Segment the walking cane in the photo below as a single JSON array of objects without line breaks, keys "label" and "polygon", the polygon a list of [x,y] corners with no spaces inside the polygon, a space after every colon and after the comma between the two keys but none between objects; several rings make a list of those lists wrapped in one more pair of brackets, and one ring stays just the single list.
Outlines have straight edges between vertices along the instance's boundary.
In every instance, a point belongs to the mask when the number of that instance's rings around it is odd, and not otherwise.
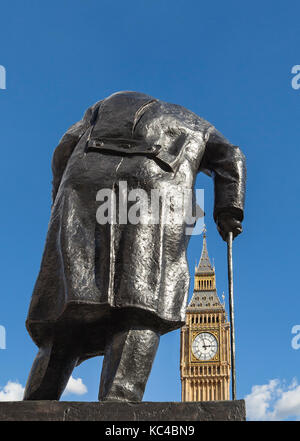
[{"label": "walking cane", "polygon": [[233,233],[229,231],[227,239],[227,249],[228,271],[228,275],[229,297],[230,323],[231,341],[231,362],[232,384],[232,400],[236,400],[236,381],[235,358],[235,339],[234,316],[234,310],[233,287],[233,268],[232,249]]}]

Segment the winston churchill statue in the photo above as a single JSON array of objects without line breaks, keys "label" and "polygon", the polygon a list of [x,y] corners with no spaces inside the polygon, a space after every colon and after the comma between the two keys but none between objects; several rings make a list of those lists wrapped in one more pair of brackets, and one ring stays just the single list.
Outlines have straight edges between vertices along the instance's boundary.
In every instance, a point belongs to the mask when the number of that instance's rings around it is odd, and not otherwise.
[{"label": "winston churchill statue", "polygon": [[[181,106],[164,102],[142,93],[125,91],[116,93],[97,103],[87,110],[82,120],[73,125],[62,138],[53,154],[53,204],[47,237],[39,274],[34,289],[26,323],[28,331],[39,350],[29,375],[24,396],[24,400],[58,400],[62,393],[75,366],[90,357],[104,355],[98,400],[141,401],[161,335],[184,325],[189,283],[189,275],[186,252],[190,235],[186,234],[187,221],[184,214],[179,222],[164,222],[164,204],[160,203],[159,215],[150,206],[146,207],[146,218],[156,217],[156,222],[133,222],[120,220],[118,204],[107,210],[112,221],[104,222],[98,217],[102,190],[113,192],[116,201],[124,196],[124,189],[149,195],[169,189],[175,197],[187,190],[193,191],[196,175],[201,171],[213,176],[215,193],[214,218],[223,240],[231,230],[235,238],[242,230],[245,183],[245,160],[241,150],[226,139],[208,122]],[[134,203],[128,198],[128,212]]]}]

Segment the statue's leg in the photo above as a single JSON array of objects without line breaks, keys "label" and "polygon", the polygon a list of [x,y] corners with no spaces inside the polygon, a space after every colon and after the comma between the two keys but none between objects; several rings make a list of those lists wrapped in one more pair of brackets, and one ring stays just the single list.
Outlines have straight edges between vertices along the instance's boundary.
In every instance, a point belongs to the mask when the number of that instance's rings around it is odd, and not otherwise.
[{"label": "statue's leg", "polygon": [[35,359],[28,378],[24,394],[24,400],[59,400],[65,388],[79,357],[69,354],[64,346],[61,348],[51,344],[40,348],[38,353]]},{"label": "statue's leg", "polygon": [[149,376],[159,343],[160,334],[149,329],[137,328],[116,333],[112,338],[106,349],[103,364],[100,384],[99,401],[140,401],[142,400],[146,384]]}]

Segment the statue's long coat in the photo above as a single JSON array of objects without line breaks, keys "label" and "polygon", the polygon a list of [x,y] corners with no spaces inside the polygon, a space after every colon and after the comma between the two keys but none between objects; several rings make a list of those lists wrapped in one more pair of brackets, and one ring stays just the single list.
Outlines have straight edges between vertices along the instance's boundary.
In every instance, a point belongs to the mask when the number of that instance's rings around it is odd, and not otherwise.
[{"label": "statue's long coat", "polygon": [[183,107],[154,99],[150,96],[134,92],[119,92],[97,103],[86,112],[82,120],[71,127],[62,138],[53,155],[53,205],[47,238],[39,275],[34,290],[26,323],[28,331],[39,347],[57,332],[63,334],[71,329],[78,340],[78,346],[81,359],[103,353],[106,339],[110,332],[119,327],[138,325],[148,326],[163,333],[183,326],[189,285],[189,272],[186,257],[186,251],[189,239],[184,218],[180,224],[165,224],[160,211],[160,222],[155,225],[110,224],[102,225],[95,219],[99,203],[96,199],[97,192],[105,188],[112,189],[119,198],[120,181],[127,182],[128,190],[140,188],[150,194],[151,189],[168,189],[179,193],[184,189],[192,189],[198,172],[203,171],[214,176],[215,196],[214,218],[221,212],[228,212],[241,221],[243,216],[245,173],[244,157],[239,148],[231,144],[209,123]]}]

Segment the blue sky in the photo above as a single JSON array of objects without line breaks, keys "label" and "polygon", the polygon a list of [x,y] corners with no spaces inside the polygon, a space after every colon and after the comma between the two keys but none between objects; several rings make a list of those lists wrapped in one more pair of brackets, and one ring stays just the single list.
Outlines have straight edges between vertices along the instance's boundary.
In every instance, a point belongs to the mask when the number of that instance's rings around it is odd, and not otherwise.
[{"label": "blue sky", "polygon": [[[39,268],[50,213],[51,193],[51,157],[58,140],[69,126],[80,119],[86,107],[118,90],[134,90],[144,92],[163,100],[183,105],[211,122],[233,143],[241,147],[247,158],[248,177],[244,232],[234,243],[234,261],[237,362],[237,397],[243,398],[250,394],[249,411],[252,419],[295,419],[300,417],[300,351],[292,348],[292,326],[300,324],[299,267],[299,131],[300,91],[292,88],[292,66],[300,64],[299,2],[255,1],[250,2],[182,0],[131,0],[127,1],[65,0],[47,2],[12,0],[1,5],[0,28],[0,63],[6,70],[6,89],[0,89],[1,209],[1,260],[0,325],[6,328],[6,350],[0,350],[0,400],[8,381],[24,385],[37,349],[25,330],[25,321],[32,291]],[[145,401],[180,401],[179,350],[179,331],[163,336],[144,397]],[[205,189],[205,203],[208,249],[216,264],[218,292],[227,294],[226,246],[217,233],[212,217],[213,184],[210,178],[199,174],[196,187]],[[102,360],[95,357],[74,370],[73,378],[81,378],[88,391],[82,395],[70,394],[63,399],[96,401]],[[201,252],[202,236],[193,236],[188,251],[191,275]]]}]

